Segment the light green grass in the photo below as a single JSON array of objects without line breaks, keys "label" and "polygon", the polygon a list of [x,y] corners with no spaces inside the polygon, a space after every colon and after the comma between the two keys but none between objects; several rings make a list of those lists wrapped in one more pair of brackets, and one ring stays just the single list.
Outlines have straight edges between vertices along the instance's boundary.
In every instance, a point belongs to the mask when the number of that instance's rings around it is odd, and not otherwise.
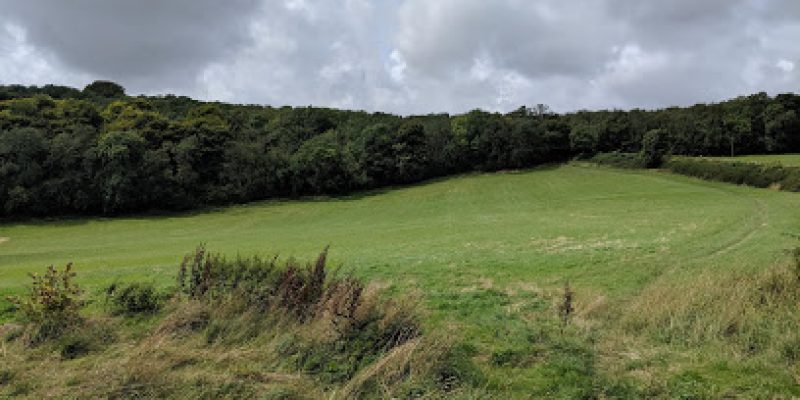
[{"label": "light green grass", "polygon": [[713,160],[736,161],[758,163],[776,163],[788,166],[800,166],[800,154],[776,154],[772,155],[749,155],[733,157],[705,157]]},{"label": "light green grass", "polygon": [[[386,283],[399,292],[418,292],[426,301],[430,322],[461,326],[464,335],[485,358],[503,348],[513,350],[526,346],[524,336],[532,328],[525,307],[537,308],[536,291],[557,289],[567,281],[575,288],[579,305],[602,297],[612,304],[621,304],[658,279],[683,279],[704,271],[755,270],[765,268],[786,257],[784,251],[797,243],[792,235],[800,232],[800,197],[795,194],[708,182],[657,171],[625,171],[577,164],[522,172],[471,175],[351,198],[268,202],[180,216],[23,222],[0,225],[0,236],[9,239],[0,245],[0,294],[20,292],[28,282],[27,272],[40,271],[47,265],[74,261],[79,281],[92,292],[115,280],[153,280],[165,286],[172,283],[180,257],[204,241],[210,250],[227,254],[284,254],[308,260],[326,245],[331,245],[331,261],[360,276]],[[488,372],[492,388],[522,394],[542,378],[539,365],[525,369],[497,367]]]},{"label": "light green grass", "polygon": [[261,203],[184,216],[40,221],[0,225],[0,236],[9,239],[0,245],[0,294],[21,289],[27,282],[26,273],[41,270],[47,265],[74,262],[82,282],[96,286],[121,278],[171,281],[181,257],[203,241],[211,250],[228,254],[279,254],[308,258],[330,244],[333,262],[366,277],[447,292],[459,285],[472,285],[481,277],[500,283],[560,284],[565,279],[616,295],[631,293],[664,271],[720,266],[758,267],[771,264],[793,240],[785,234],[797,233],[800,197],[792,194],[712,183],[656,172],[639,172],[566,165],[558,168],[517,173],[473,175],[349,199]]}]

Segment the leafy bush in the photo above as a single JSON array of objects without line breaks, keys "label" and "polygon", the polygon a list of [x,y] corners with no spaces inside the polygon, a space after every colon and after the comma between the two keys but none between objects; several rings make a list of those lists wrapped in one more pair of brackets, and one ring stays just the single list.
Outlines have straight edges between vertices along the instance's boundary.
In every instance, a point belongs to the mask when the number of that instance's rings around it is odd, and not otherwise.
[{"label": "leafy bush", "polygon": [[696,158],[673,158],[664,163],[663,167],[672,172],[704,179],[745,185],[763,188],[774,187],[788,191],[800,191],[800,167],[786,166],[778,164],[764,164],[745,162],[708,160]]},{"label": "leafy bush", "polygon": [[597,164],[610,166],[618,168],[634,169],[645,168],[646,165],[640,153],[629,153],[613,152],[611,153],[599,153],[588,160],[591,162]]},{"label": "leafy bush", "polygon": [[112,313],[117,314],[131,315],[140,314],[151,314],[159,311],[163,303],[163,297],[155,288],[152,283],[135,283],[120,285],[115,283],[109,286],[106,290],[107,298],[111,302]]},{"label": "leafy bush", "polygon": [[641,163],[647,168],[657,168],[662,164],[665,153],[663,140],[664,134],[661,129],[654,129],[645,133],[642,143],[642,148],[640,152]]},{"label": "leafy bush", "polygon": [[117,97],[121,97],[125,95],[124,88],[115,82],[98,80],[93,82],[86,86],[83,90],[84,93],[89,95],[110,98]]},{"label": "leafy bush", "polygon": [[49,338],[57,337],[70,328],[79,325],[82,321],[80,310],[85,306],[85,302],[81,299],[82,290],[72,282],[75,274],[72,270],[72,264],[68,263],[62,272],[50,265],[44,275],[31,274],[32,284],[28,297],[24,298],[16,297],[8,298],[12,303],[16,305],[24,320],[30,324],[26,342],[30,344],[35,344]]}]

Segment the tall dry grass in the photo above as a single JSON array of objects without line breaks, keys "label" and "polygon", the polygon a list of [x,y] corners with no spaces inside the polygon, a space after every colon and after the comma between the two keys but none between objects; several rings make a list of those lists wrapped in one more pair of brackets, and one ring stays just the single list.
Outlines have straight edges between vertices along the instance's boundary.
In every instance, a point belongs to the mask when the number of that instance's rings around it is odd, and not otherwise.
[{"label": "tall dry grass", "polygon": [[[32,398],[76,396],[80,398],[361,398],[407,397],[409,393],[436,398],[470,386],[471,361],[454,350],[453,337],[431,339],[423,334],[418,303],[411,295],[396,299],[386,298],[377,286],[327,269],[327,248],[311,263],[301,264],[291,259],[279,265],[277,259],[241,258],[230,261],[199,248],[185,258],[179,269],[178,287],[174,296],[149,312],[113,312],[108,316],[90,316],[72,330],[35,348],[27,348],[21,339],[4,340],[2,360],[14,360],[14,366],[0,366],[0,378],[14,382],[0,383],[0,393]],[[135,310],[141,303],[136,295]]]},{"label": "tall dry grass", "polygon": [[648,336],[664,343],[692,346],[714,343],[723,344],[739,355],[744,356],[767,352],[772,352],[791,362],[796,361],[800,352],[800,279],[800,260],[796,257],[794,262],[756,273],[708,271],[694,277],[689,281],[672,281],[658,283],[648,288],[625,309],[622,324],[628,333]]}]

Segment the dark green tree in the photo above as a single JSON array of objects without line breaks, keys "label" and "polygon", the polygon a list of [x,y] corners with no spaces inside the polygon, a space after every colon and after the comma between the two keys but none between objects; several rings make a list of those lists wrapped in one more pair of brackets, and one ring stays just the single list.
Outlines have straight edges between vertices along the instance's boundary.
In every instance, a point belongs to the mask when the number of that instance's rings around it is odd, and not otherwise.
[{"label": "dark green tree", "polygon": [[89,84],[83,89],[83,93],[90,96],[106,98],[116,98],[125,96],[125,91],[122,86],[114,82],[103,80],[98,80]]}]

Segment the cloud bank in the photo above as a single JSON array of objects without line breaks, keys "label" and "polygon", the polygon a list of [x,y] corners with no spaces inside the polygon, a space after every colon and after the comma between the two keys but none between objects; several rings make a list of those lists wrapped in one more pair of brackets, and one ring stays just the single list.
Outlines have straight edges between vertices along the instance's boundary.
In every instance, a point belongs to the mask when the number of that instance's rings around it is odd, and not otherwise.
[{"label": "cloud bank", "polygon": [[277,105],[312,105],[402,113],[461,112],[475,108],[508,111],[523,105],[546,103],[558,111],[607,108],[647,108],[708,102],[760,91],[772,94],[800,90],[800,2],[789,0],[679,0],[664,2],[625,0],[526,1],[522,0],[228,0],[102,0],[0,0],[0,83],[84,85],[94,79],[112,79],[124,85],[130,93],[173,93],[214,100]]}]

